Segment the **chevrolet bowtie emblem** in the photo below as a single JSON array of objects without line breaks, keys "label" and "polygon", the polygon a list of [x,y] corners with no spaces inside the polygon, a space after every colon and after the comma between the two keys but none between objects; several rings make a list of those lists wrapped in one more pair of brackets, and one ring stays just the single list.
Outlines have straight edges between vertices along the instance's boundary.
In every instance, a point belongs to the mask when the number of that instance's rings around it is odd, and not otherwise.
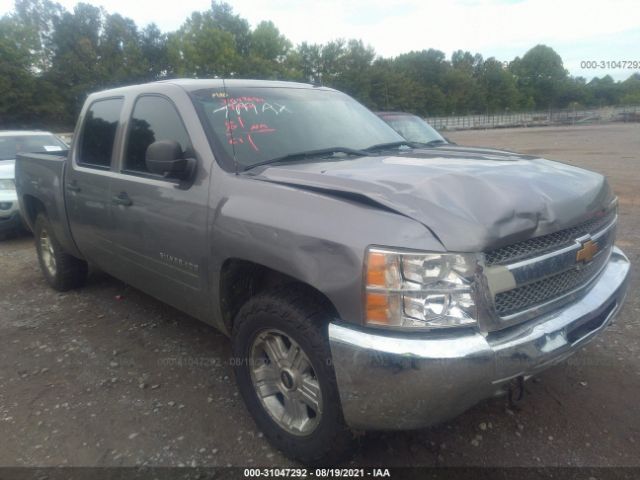
[{"label": "chevrolet bowtie emblem", "polygon": [[592,260],[593,258],[599,250],[598,243],[591,240],[588,240],[582,243],[582,248],[577,251],[576,258],[576,262],[582,262],[586,263]]}]

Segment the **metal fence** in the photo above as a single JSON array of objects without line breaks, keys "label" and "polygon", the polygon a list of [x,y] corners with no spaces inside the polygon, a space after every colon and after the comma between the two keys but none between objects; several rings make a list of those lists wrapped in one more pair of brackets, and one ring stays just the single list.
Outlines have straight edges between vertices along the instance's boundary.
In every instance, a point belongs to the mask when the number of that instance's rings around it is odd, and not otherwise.
[{"label": "metal fence", "polygon": [[483,129],[556,125],[569,125],[616,122],[640,122],[640,106],[620,106],[618,107],[607,107],[592,109],[569,109],[528,112],[509,112],[475,115],[426,117],[426,119],[435,129],[442,130]]}]

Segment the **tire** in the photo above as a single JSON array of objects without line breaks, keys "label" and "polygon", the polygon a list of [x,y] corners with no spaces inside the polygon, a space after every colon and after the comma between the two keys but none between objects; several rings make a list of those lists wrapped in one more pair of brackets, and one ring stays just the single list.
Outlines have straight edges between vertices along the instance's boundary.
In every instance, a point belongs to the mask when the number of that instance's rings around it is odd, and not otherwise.
[{"label": "tire", "polygon": [[64,252],[54,235],[48,218],[41,212],[37,217],[34,226],[34,235],[37,254],[41,270],[46,280],[51,287],[59,291],[67,291],[71,289],[81,287],[85,282],[87,277],[88,267],[86,262]]},{"label": "tire", "polygon": [[[327,331],[329,317],[321,302],[314,298],[314,294],[302,286],[294,284],[263,292],[250,299],[238,312],[232,330],[232,343],[234,371],[239,390],[252,417],[271,443],[289,457],[310,465],[333,464],[346,456],[353,447],[353,435],[344,422],[334,371],[332,366]],[[288,348],[286,357],[279,362],[271,359],[274,348],[267,347],[271,343]],[[293,404],[296,415],[279,414]],[[283,365],[297,364],[303,367],[279,369]],[[268,352],[265,358],[255,357],[261,351]],[[296,356],[300,359],[287,364],[287,360]],[[292,419],[310,417],[298,423]],[[280,334],[284,335],[281,343],[276,339]],[[263,393],[262,398],[258,393],[259,387]],[[278,392],[268,397],[272,390]],[[283,426],[290,419],[290,425]],[[306,356],[306,364],[302,356]]]}]

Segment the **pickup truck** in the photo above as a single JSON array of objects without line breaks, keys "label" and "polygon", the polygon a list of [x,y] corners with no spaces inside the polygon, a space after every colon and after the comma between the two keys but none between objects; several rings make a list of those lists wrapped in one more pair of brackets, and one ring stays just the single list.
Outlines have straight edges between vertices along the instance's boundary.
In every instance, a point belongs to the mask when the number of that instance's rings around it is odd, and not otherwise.
[{"label": "pickup truck", "polygon": [[231,338],[233,371],[249,412],[271,442],[288,455],[306,463],[329,462],[348,452],[358,431],[413,429],[436,424],[459,414],[486,398],[522,388],[523,381],[573,354],[607,328],[623,304],[630,266],[625,254],[614,245],[618,204],[603,175],[572,166],[510,152],[440,143],[428,148],[414,148],[376,115],[345,94],[329,88],[285,82],[184,79],[121,88],[91,94],[82,109],[69,153],[20,155],[15,169],[20,208],[35,237],[40,267],[49,284],[60,291],[83,285],[90,264],[225,332]]}]

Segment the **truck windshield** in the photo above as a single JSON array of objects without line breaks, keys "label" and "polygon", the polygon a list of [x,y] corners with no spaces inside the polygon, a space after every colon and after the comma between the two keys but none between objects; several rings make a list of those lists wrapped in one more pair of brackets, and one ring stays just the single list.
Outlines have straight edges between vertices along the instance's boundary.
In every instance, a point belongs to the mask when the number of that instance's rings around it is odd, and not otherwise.
[{"label": "truck windshield", "polygon": [[[234,157],[241,171],[277,158],[284,162],[312,158],[313,155],[299,155],[303,152],[320,152],[364,150],[375,145],[388,144],[396,147],[405,140],[374,114],[350,97],[338,92],[320,89],[300,88],[255,87],[251,88],[223,88],[201,90],[191,93],[196,106],[206,118],[206,127],[228,162],[232,165]],[[342,155],[336,158],[350,158]]]},{"label": "truck windshield", "polygon": [[15,159],[18,153],[40,153],[66,150],[69,147],[56,137],[52,135],[8,135],[6,136],[0,136],[0,160],[6,160]]}]

